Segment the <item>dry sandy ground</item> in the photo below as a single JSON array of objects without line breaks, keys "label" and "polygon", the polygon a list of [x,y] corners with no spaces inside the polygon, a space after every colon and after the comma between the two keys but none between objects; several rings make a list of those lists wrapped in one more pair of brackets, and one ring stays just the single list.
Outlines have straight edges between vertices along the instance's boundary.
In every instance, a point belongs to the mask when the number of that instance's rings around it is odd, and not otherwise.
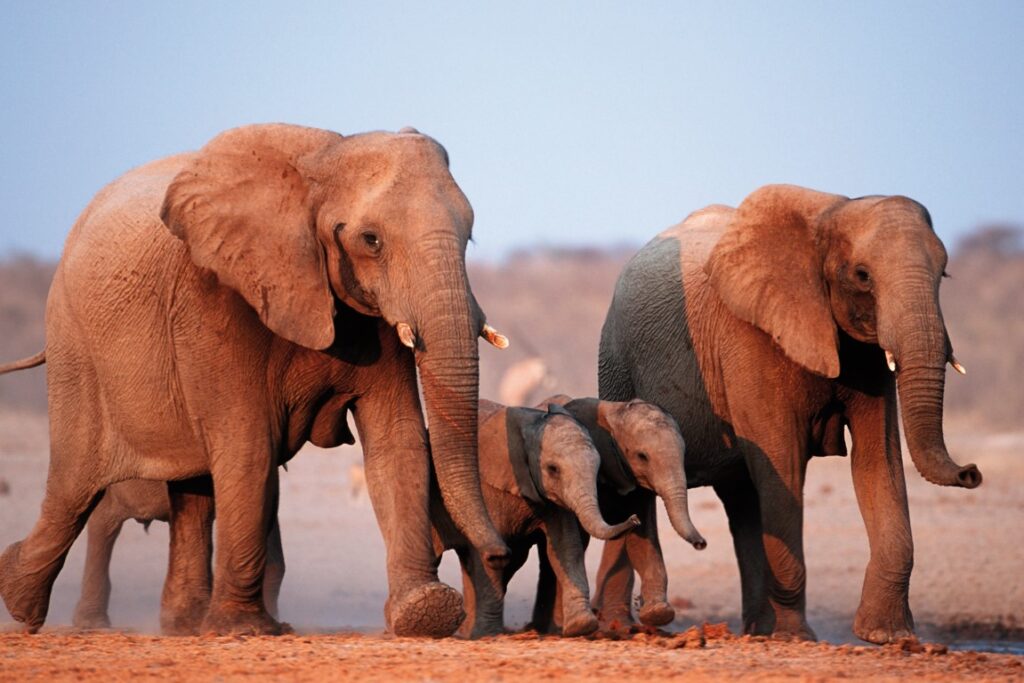
[{"label": "dry sandy ground", "polygon": [[882,648],[811,643],[782,643],[747,637],[671,638],[641,635],[625,640],[576,640],[518,635],[475,641],[402,639],[355,634],[286,636],[277,638],[170,638],[121,634],[66,635],[51,633],[34,636],[14,635],[0,636],[0,679],[23,681],[102,680],[106,681],[169,680],[226,681],[244,679],[363,681],[374,680],[461,681],[527,681],[556,679],[560,681],[743,680],[831,680],[852,678],[878,680],[1012,680],[1024,677],[1024,657],[949,651],[937,646],[889,646]]},{"label": "dry sandy ground", "polygon": [[[706,648],[662,648],[663,639],[640,637],[641,642],[573,641],[511,637],[480,643],[391,639],[380,635],[386,589],[383,546],[368,500],[351,495],[348,474],[359,453],[355,447],[323,452],[311,447],[297,457],[283,475],[281,520],[288,567],[281,597],[282,617],[306,635],[276,639],[163,639],[141,634],[156,632],[160,589],[166,562],[167,525],[154,524],[147,533],[136,523],[127,523],[114,556],[111,619],[130,633],[74,635],[66,629],[78,594],[85,540],[77,542],[54,588],[47,628],[40,636],[0,635],[0,679],[46,678],[237,677],[247,673],[307,678],[339,677],[436,679],[521,677],[650,678],[685,673],[700,677],[821,677],[846,675],[899,678],[964,676],[1023,677],[1019,659],[1000,655],[926,654],[859,646],[850,631],[869,550],[844,458],[817,459],[809,466],[805,528],[810,622],[820,637],[843,647],[771,643],[742,639],[710,640]],[[979,464],[986,482],[974,491],[931,487],[908,464],[907,475],[916,550],[910,602],[923,640],[950,644],[953,648],[1021,648],[1024,611],[1024,485],[1023,434],[984,437],[952,434],[948,438],[955,459]],[[723,621],[738,631],[738,577],[723,509],[709,489],[698,489],[691,497],[694,518],[710,546],[699,554],[678,538],[662,536],[670,572],[670,593],[681,608],[674,631],[707,621]],[[46,470],[45,426],[32,416],[0,416],[0,548],[25,536],[37,514]],[[536,572],[532,559],[511,585],[505,620],[511,628],[521,626],[528,618]],[[445,557],[441,580],[459,586],[456,559]],[[595,543],[587,559],[593,572],[601,548]]]}]

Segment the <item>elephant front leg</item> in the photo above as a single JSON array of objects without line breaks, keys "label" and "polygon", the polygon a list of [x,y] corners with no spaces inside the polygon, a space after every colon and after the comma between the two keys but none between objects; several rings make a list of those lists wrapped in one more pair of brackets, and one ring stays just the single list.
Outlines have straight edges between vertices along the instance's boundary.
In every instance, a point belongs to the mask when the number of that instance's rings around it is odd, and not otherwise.
[{"label": "elephant front leg", "polygon": [[675,609],[668,603],[667,592],[667,574],[657,529],[656,500],[654,494],[646,491],[639,491],[634,494],[638,503],[637,513],[641,521],[640,527],[626,534],[626,547],[630,562],[636,569],[641,581],[641,604],[638,615],[640,622],[649,626],[659,626],[671,623],[675,617]]},{"label": "elephant front leg", "polygon": [[110,565],[113,548],[121,530],[124,520],[114,508],[113,499],[106,495],[93,512],[87,524],[87,546],[85,566],[83,574],[80,600],[77,604],[71,621],[76,628],[85,629],[109,628],[111,624],[108,613],[111,590]]},{"label": "elephant front leg", "polygon": [[537,543],[538,565],[538,580],[530,627],[540,633],[544,634],[561,632],[561,602],[560,589],[546,549],[547,543],[546,537]]},{"label": "elephant front leg", "polygon": [[737,424],[737,433],[741,435],[754,433],[761,434],[761,438],[747,436],[748,443],[745,452],[748,469],[757,490],[762,528],[762,542],[767,563],[767,608],[756,619],[754,629],[760,633],[769,632],[776,637],[816,640],[816,636],[806,621],[806,572],[803,547],[803,488],[808,454],[797,436],[798,431],[779,424],[769,424],[770,420],[763,420],[756,432],[743,432]]},{"label": "elephant front leg", "polygon": [[611,629],[614,625],[627,626],[634,623],[631,606],[634,587],[634,569],[627,551],[627,538],[635,532],[629,532],[617,538],[605,541],[597,574],[593,604],[597,611],[602,629]]},{"label": "elephant front leg", "polygon": [[267,541],[267,558],[263,588],[264,601],[268,612],[275,619],[279,619],[278,599],[286,568],[278,516],[275,514]]},{"label": "elephant front leg", "polygon": [[586,636],[599,628],[599,622],[591,606],[584,557],[585,549],[581,540],[579,524],[571,513],[559,510],[545,517],[546,545],[546,558],[557,580],[561,615],[562,636]]},{"label": "elephant front leg", "polygon": [[853,442],[851,457],[852,476],[859,505],[869,538],[870,559],[866,570],[861,599],[852,630],[862,640],[880,644],[894,641],[913,634],[914,625],[909,603],[909,584],[913,561],[913,545],[898,432],[895,396],[890,386],[889,396],[880,397],[858,396],[849,403],[848,416]]},{"label": "elephant front leg", "polygon": [[168,496],[170,505],[168,569],[164,584],[161,602],[161,630],[164,635],[194,635],[198,633],[209,606],[212,577],[213,544],[212,539],[214,515],[213,484],[209,475],[186,480],[168,482]]},{"label": "elephant front leg", "polygon": [[442,637],[452,635],[464,620],[463,599],[456,590],[438,581],[437,568],[439,559],[433,545],[429,509],[430,464],[425,430],[414,389],[363,396],[356,404],[354,414],[362,445],[367,489],[387,550],[387,567],[389,594],[385,607],[385,619],[388,629],[396,635]]}]

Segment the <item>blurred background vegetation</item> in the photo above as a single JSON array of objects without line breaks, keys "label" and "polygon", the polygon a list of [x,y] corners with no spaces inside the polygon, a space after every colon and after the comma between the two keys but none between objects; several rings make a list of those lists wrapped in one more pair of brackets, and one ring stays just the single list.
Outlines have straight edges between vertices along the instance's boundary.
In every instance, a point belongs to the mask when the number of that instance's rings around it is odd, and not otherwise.
[{"label": "blurred background vegetation", "polygon": [[[609,249],[536,249],[515,252],[499,262],[470,262],[470,276],[476,293],[492,323],[512,338],[512,347],[503,353],[482,345],[481,396],[529,403],[557,391],[575,395],[597,395],[596,360],[600,329],[618,274],[636,247]],[[948,428],[963,431],[1020,429],[1024,405],[1024,228],[1012,225],[980,226],[951,247],[950,277],[942,285],[942,307],[958,359],[969,369],[966,378],[950,374],[946,394],[946,417]],[[0,258],[0,363],[31,355],[43,347],[45,300],[56,263],[31,256],[15,254]],[[0,410],[39,413],[46,410],[45,367],[6,376],[0,382]]]}]

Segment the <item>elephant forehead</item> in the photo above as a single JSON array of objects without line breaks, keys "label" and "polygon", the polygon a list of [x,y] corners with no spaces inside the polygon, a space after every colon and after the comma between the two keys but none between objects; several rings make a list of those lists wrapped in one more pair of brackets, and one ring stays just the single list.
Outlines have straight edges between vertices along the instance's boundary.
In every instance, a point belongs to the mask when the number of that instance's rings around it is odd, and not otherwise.
[{"label": "elephant forehead", "polygon": [[569,416],[556,415],[546,419],[541,439],[542,447],[551,452],[561,452],[594,451],[593,443],[581,425]]}]

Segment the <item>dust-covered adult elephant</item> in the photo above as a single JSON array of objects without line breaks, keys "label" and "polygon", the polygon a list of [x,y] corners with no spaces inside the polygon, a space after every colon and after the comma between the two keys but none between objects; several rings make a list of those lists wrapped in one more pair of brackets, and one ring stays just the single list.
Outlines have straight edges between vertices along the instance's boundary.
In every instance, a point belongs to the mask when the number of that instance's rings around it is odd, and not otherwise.
[{"label": "dust-covered adult elephant", "polygon": [[[712,485],[726,508],[740,569],[746,632],[813,637],[805,616],[805,570],[802,541],[804,474],[809,455],[845,453],[844,426],[852,433],[852,478],[869,537],[870,557],[853,631],[861,638],[879,644],[913,633],[908,597],[913,550],[897,423],[897,395],[911,456],[922,476],[936,484],[974,488],[982,478],[975,465],[960,467],[951,460],[943,440],[942,409],[946,362],[957,368],[939,305],[939,286],[948,257],[924,207],[908,198],[875,196],[853,199],[792,186],[765,186],[747,197],[737,208],[715,205],[696,212],[646,245],[625,268],[618,281],[600,342],[599,381],[601,398],[620,401],[638,397],[660,405],[676,418],[687,444],[686,472],[689,486]],[[626,545],[614,540],[606,545],[594,601],[628,614],[633,577]]]},{"label": "dust-covered adult elephant", "polygon": [[[483,508],[477,466],[478,334],[493,335],[471,293],[463,259],[473,220],[472,209],[449,172],[446,152],[438,143],[414,130],[348,136],[290,125],[255,125],[224,132],[200,150],[156,161],[127,173],[100,192],[72,228],[48,298],[46,349],[51,429],[51,463],[40,517],[27,537],[7,549],[0,560],[0,592],[12,616],[34,632],[45,620],[51,588],[68,550],[107,485],[137,478],[170,481],[172,549],[200,536],[203,492],[195,479],[211,473],[218,519],[212,595],[207,600],[180,600],[180,622],[211,632],[277,633],[282,628],[265,610],[261,596],[268,527],[276,509],[278,467],[308,440],[325,447],[352,442],[345,414],[351,410],[361,437],[369,489],[387,548],[389,595],[384,616],[394,633],[443,635],[453,632],[463,617],[461,597],[437,579],[428,514],[430,460],[415,371],[419,368],[439,484],[457,524],[488,561],[501,565],[509,553]],[[180,562],[180,572],[203,572],[198,563]],[[181,586],[202,585],[204,576],[185,577]]]}]

